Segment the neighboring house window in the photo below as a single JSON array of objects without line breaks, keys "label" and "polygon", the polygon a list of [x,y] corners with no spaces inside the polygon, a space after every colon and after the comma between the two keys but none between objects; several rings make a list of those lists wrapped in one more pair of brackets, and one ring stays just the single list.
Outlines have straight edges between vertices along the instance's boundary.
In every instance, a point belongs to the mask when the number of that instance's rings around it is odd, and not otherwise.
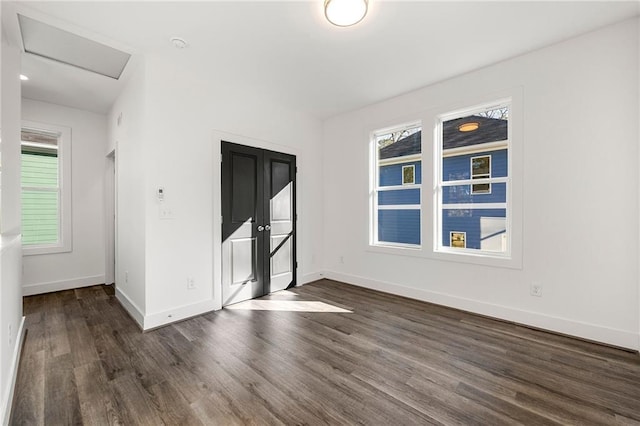
[{"label": "neighboring house window", "polygon": [[456,248],[466,248],[466,232],[460,232],[452,231],[450,234],[450,246]]},{"label": "neighboring house window", "polygon": [[415,184],[415,165],[411,165],[407,166],[403,166],[402,169],[402,184],[405,185],[411,185]]},{"label": "neighboring house window", "polygon": [[510,104],[506,102],[495,106],[455,112],[442,115],[439,121],[436,166],[440,168],[437,174],[436,185],[437,194],[435,251],[503,256],[509,256],[510,191],[509,160],[510,156],[509,121]]},{"label": "neighboring house window", "polygon": [[70,129],[34,123],[24,123],[21,135],[21,162],[22,238],[25,254],[39,254],[70,251],[71,247],[70,194],[70,163],[69,159]]},{"label": "neighboring house window", "polygon": [[[491,155],[484,155],[486,156],[472,157],[471,160],[471,176],[472,180],[481,179],[491,179]],[[491,194],[491,184],[487,182],[484,183],[474,184],[471,191],[472,194]]]},{"label": "neighboring house window", "polygon": [[421,127],[417,123],[388,130],[373,133],[373,141],[375,153],[372,157],[374,170],[373,177],[371,220],[372,228],[372,244],[386,246],[420,247],[421,241],[421,168],[422,157],[421,150]]}]

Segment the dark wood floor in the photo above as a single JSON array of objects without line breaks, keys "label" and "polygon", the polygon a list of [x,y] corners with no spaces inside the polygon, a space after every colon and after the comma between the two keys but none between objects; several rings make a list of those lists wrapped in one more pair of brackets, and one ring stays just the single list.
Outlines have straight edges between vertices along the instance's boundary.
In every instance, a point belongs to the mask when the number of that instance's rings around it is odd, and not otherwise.
[{"label": "dark wood floor", "polygon": [[91,425],[122,424],[130,425],[351,424],[399,425],[426,424],[640,424],[640,359],[639,355],[492,320],[454,310],[363,289],[325,280],[264,299],[320,301],[354,311],[349,313],[237,310],[225,309],[142,334],[115,299],[111,287],[99,286],[25,298],[26,339],[19,370],[12,424]]}]

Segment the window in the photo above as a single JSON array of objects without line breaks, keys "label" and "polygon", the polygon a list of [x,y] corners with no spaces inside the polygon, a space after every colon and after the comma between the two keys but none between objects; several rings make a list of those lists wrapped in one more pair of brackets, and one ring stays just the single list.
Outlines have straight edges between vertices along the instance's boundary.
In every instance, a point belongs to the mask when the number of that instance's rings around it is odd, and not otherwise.
[{"label": "window", "polygon": [[404,185],[415,184],[415,165],[410,165],[408,166],[403,166],[402,169],[402,184]]},{"label": "window", "polygon": [[466,248],[466,232],[460,232],[452,231],[450,234],[450,246],[456,248]]},{"label": "window", "polygon": [[71,247],[70,228],[70,195],[65,189],[70,185],[70,166],[68,149],[70,141],[70,129],[32,123],[23,127],[21,134],[21,164],[22,238],[25,254],[39,254],[70,251]]},{"label": "window", "polygon": [[[489,179],[491,176],[491,155],[484,155],[486,156],[474,157],[471,158],[471,179]],[[472,194],[491,194],[491,183],[483,183],[481,184],[476,184],[472,185]]]},{"label": "window", "polygon": [[436,235],[435,250],[442,252],[477,254],[508,257],[510,253],[510,183],[509,166],[510,156],[509,121],[510,103],[506,101],[496,105],[445,114],[439,117],[436,162],[439,168],[436,180]]},{"label": "window", "polygon": [[421,165],[422,160],[421,149],[421,127],[417,123],[388,130],[375,132],[373,136],[374,154],[374,165],[372,196],[372,244],[376,245],[418,248],[421,243]]}]

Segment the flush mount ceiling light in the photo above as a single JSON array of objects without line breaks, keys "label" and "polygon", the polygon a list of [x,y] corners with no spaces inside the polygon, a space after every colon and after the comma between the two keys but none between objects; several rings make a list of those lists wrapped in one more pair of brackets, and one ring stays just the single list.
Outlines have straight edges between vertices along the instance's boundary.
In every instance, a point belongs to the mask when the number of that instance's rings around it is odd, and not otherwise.
[{"label": "flush mount ceiling light", "polygon": [[20,74],[20,80],[23,81],[28,81],[29,79],[29,77],[23,74]]},{"label": "flush mount ceiling light", "polygon": [[460,132],[469,132],[477,130],[479,127],[479,123],[477,122],[466,122],[468,123],[464,123],[457,127]]},{"label": "flush mount ceiling light", "polygon": [[368,7],[368,0],[325,0],[324,4],[325,16],[329,22],[335,25],[344,27],[353,25],[361,21],[366,15]]}]

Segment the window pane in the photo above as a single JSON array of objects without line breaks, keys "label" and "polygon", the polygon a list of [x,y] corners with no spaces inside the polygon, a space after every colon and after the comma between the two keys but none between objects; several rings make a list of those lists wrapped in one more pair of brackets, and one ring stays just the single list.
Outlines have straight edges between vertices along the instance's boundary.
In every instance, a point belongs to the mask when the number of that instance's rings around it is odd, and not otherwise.
[{"label": "window pane", "polygon": [[[375,199],[379,207],[372,212],[372,219],[377,231],[377,239],[374,243],[385,243],[419,245],[421,237],[420,221],[421,217],[420,208],[414,208],[421,205],[421,189],[410,186],[421,184],[422,171],[421,166],[421,128],[417,126],[411,126],[397,131],[375,134],[375,140],[377,153],[376,160],[377,183]],[[389,190],[377,190],[389,187],[401,187],[405,188]]]},{"label": "window pane", "polygon": [[71,181],[66,186],[66,191],[62,192],[63,184],[62,180],[70,177],[70,162],[63,163],[61,159],[70,148],[71,133],[69,128],[46,124],[45,123],[23,123],[26,127],[21,129],[21,161],[22,241],[25,255],[70,251],[71,247],[70,229],[71,225],[70,216],[63,218],[61,212],[71,212],[70,198]]},{"label": "window pane", "polygon": [[458,248],[466,248],[466,233],[464,232],[456,231],[450,233],[450,243],[451,247]]},{"label": "window pane", "polygon": [[402,184],[405,185],[411,184],[415,184],[415,166],[413,165],[409,165],[407,166],[403,166],[402,169]]},{"label": "window pane", "polygon": [[420,205],[420,189],[409,189],[407,190],[400,190],[380,191],[378,194],[378,206],[389,205]]},{"label": "window pane", "polygon": [[59,234],[58,205],[59,203],[57,191],[36,191],[22,190],[22,240],[25,245],[57,243]]},{"label": "window pane", "polygon": [[476,184],[472,185],[472,194],[487,194],[491,193],[491,184],[489,183],[486,183],[482,184]]},{"label": "window pane", "polygon": [[[506,253],[508,246],[507,212],[508,208],[507,184],[504,180],[508,177],[508,151],[509,147],[508,134],[509,106],[503,106],[478,112],[442,122],[442,130],[441,163],[442,167],[441,182],[464,181],[459,185],[445,186],[441,184],[440,213],[441,221],[438,235],[440,247],[465,250],[475,250],[491,253]],[[479,183],[473,183],[482,179]]]},{"label": "window pane", "polygon": [[378,210],[378,241],[383,242],[420,245],[420,210],[401,210]]},{"label": "window pane", "polygon": [[489,155],[479,157],[474,157],[471,159],[472,177],[489,177],[491,170],[490,164],[491,156]]},{"label": "window pane", "polygon": [[499,141],[508,140],[508,128],[507,124],[509,116],[509,112],[508,107],[504,107],[474,114],[464,117],[449,120],[444,123],[443,134],[444,145],[443,150],[461,147],[465,147]]},{"label": "window pane", "polygon": [[25,187],[54,188],[58,188],[58,178],[59,174],[58,167],[58,158],[54,155],[35,154],[29,153],[22,153],[22,168],[21,172],[22,186]]},{"label": "window pane", "polygon": [[476,159],[478,154],[465,154],[464,151],[458,150],[452,155],[445,152],[442,164],[443,170],[442,177],[443,181],[465,180],[473,178],[503,177],[507,177],[508,173],[508,149],[499,149],[481,153],[489,157],[490,171],[488,169],[483,176],[480,172],[472,176],[473,163],[472,159]]},{"label": "window pane", "polygon": [[379,167],[379,180],[378,184],[382,187],[387,186],[399,186],[403,184],[403,168],[409,165],[413,165],[415,169],[414,175],[415,179],[415,184],[421,184],[421,162],[417,161],[411,161],[411,162],[389,165],[383,165]]},{"label": "window pane", "polygon": [[421,153],[421,127],[417,126],[392,132],[376,135],[376,140],[379,160],[387,160],[392,158],[403,157]]},{"label": "window pane", "polygon": [[[446,186],[442,188],[442,198],[444,206],[451,204],[467,204],[472,203],[476,204],[485,203],[506,203],[506,199],[507,183],[501,183],[465,185],[460,185]],[[483,185],[490,185],[491,193],[489,194],[475,194],[471,192],[472,187]]]},{"label": "window pane", "polygon": [[58,192],[59,180],[59,163],[56,150],[48,148],[43,141],[38,140],[38,146],[23,145],[21,158],[22,210],[22,223],[23,245],[56,244],[59,239],[59,196]]},{"label": "window pane", "polygon": [[465,233],[466,237],[466,248],[487,251],[498,252],[502,252],[506,250],[507,235],[506,224],[506,209],[444,209],[442,221],[442,246],[450,246],[451,233]]}]

